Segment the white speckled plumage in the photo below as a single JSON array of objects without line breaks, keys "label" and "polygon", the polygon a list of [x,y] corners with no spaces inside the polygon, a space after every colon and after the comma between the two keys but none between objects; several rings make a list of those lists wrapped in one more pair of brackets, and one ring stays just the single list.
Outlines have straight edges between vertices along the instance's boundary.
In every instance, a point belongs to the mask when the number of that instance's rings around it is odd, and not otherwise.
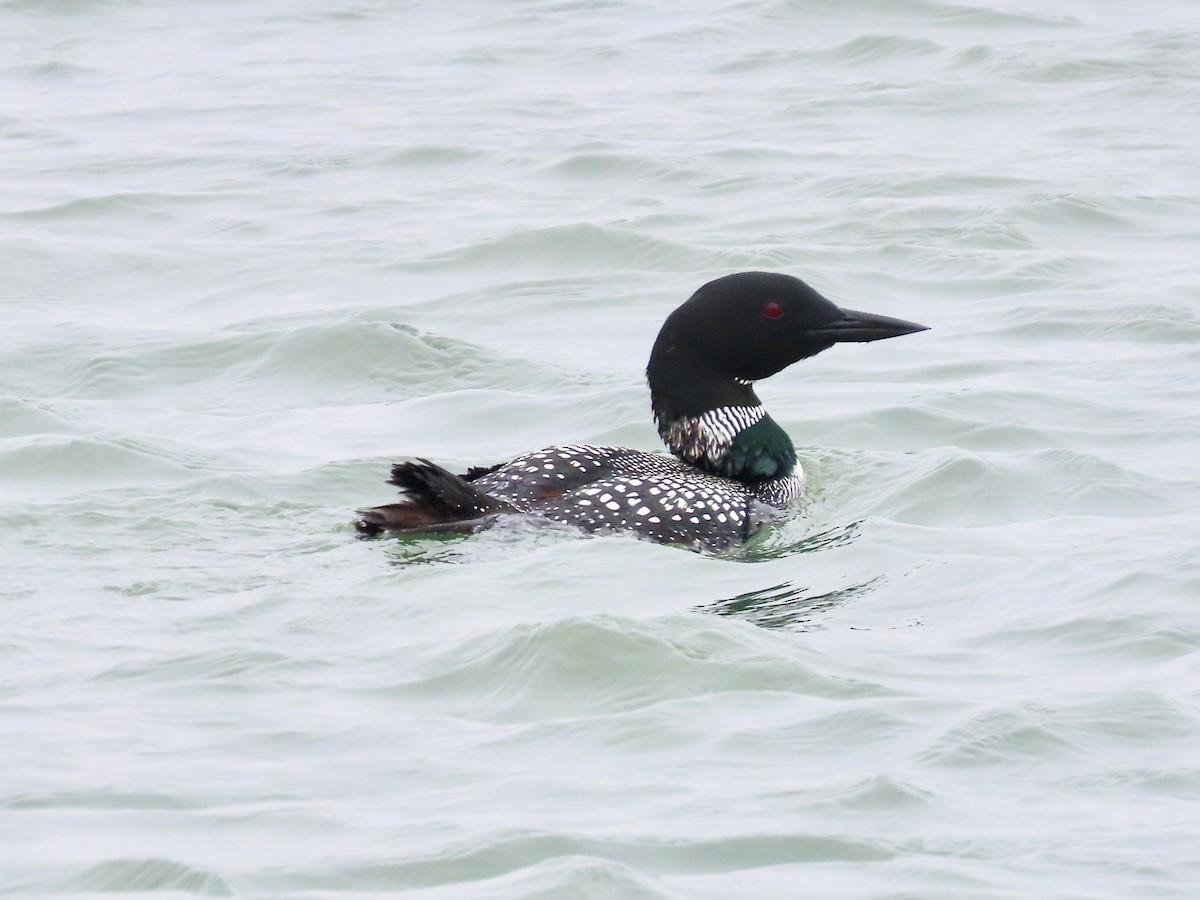
[{"label": "white speckled plumage", "polygon": [[704,549],[719,549],[745,540],[757,527],[797,502],[802,495],[803,477],[800,467],[789,477],[762,482],[754,487],[703,471],[669,456],[613,446],[562,445],[524,455],[472,481],[477,489],[509,503],[518,510],[593,530],[633,530],[659,542],[691,544]]}]

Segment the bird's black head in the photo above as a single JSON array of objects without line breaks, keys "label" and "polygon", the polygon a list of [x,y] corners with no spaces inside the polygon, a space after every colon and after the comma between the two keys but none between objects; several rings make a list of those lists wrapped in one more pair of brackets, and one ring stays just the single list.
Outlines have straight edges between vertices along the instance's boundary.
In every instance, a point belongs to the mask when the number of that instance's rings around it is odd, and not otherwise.
[{"label": "bird's black head", "polygon": [[668,446],[686,458],[672,424],[687,421],[723,407],[755,407],[760,405],[751,383],[774,374],[797,361],[810,357],[840,342],[868,342],[927,330],[925,326],[903,320],[840,308],[800,280],[784,274],[749,272],[726,276],[707,283],[667,318],[653,347],[647,371],[655,417]]},{"label": "bird's black head", "polygon": [[712,370],[734,379],[752,381],[765,378],[802,359],[812,356],[839,342],[877,340],[925,330],[923,325],[839,308],[798,278],[778,273],[748,272],[726,276],[705,284],[667,318],[656,343],[655,354],[670,352],[672,348],[684,349]]}]

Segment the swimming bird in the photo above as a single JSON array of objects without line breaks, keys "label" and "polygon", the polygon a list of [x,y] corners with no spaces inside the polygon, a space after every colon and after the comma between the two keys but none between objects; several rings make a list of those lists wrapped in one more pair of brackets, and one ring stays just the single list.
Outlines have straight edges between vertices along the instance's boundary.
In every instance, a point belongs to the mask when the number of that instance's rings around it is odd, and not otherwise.
[{"label": "swimming bird", "polygon": [[359,511],[356,527],[360,535],[473,532],[503,516],[522,515],[572,524],[588,531],[628,531],[662,543],[682,544],[700,550],[721,550],[745,541],[768,522],[778,519],[801,504],[804,476],[793,443],[762,406],[753,384],[840,342],[869,342],[928,330],[926,325],[838,307],[798,278],[779,273],[743,272],[709,281],[667,317],[652,348],[646,373],[657,430],[673,456],[620,447],[579,444],[552,446],[491,467],[476,467],[459,476],[425,459],[394,465],[389,482],[405,493],[400,502]]}]

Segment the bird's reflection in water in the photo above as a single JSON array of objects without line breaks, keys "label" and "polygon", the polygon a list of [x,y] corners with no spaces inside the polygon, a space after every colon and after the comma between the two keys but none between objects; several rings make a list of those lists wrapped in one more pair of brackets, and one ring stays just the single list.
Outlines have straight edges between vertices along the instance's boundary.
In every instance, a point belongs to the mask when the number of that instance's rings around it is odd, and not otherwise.
[{"label": "bird's reflection in water", "polygon": [[390,563],[398,567],[421,565],[452,565],[485,562],[508,558],[542,544],[558,540],[579,538],[579,531],[570,525],[518,516],[496,518],[472,532],[451,529],[438,533],[423,532],[396,536],[390,547]]},{"label": "bird's reflection in water", "polygon": [[862,583],[814,595],[805,587],[798,587],[787,581],[770,587],[752,591],[696,607],[695,611],[741,619],[764,628],[805,630],[817,626],[814,621],[820,615],[869,590],[883,579],[881,575]]},{"label": "bird's reflection in water", "polygon": [[[808,588],[795,585],[789,581],[718,600],[696,607],[696,611],[741,619],[764,628],[801,630],[816,627],[814,620],[822,614],[869,590],[883,578],[878,576],[864,582],[821,593],[814,593]],[[787,527],[771,530],[762,539],[754,541],[730,555],[744,562],[762,562],[839,547],[850,543],[858,537],[862,523],[858,521],[798,538]]]},{"label": "bird's reflection in water", "polygon": [[792,556],[799,553],[816,552],[846,545],[855,540],[860,534],[862,521],[856,521],[813,534],[805,534],[797,538],[797,530],[804,527],[804,520],[795,520],[781,526],[769,528],[746,544],[729,551],[725,554],[727,558],[749,563],[770,561]]}]

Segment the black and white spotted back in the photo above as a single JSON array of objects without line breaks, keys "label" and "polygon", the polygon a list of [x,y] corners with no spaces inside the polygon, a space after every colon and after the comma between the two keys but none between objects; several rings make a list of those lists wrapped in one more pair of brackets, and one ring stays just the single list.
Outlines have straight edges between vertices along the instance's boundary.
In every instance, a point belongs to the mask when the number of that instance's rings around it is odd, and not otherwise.
[{"label": "black and white spotted back", "polygon": [[672,457],[619,447],[565,444],[528,454],[475,478],[472,483],[479,491],[507,502],[518,510],[590,530],[634,531],[657,541],[716,549],[743,542],[764,521],[775,517],[800,496],[803,481],[799,474],[749,487],[739,482],[704,472]]}]

